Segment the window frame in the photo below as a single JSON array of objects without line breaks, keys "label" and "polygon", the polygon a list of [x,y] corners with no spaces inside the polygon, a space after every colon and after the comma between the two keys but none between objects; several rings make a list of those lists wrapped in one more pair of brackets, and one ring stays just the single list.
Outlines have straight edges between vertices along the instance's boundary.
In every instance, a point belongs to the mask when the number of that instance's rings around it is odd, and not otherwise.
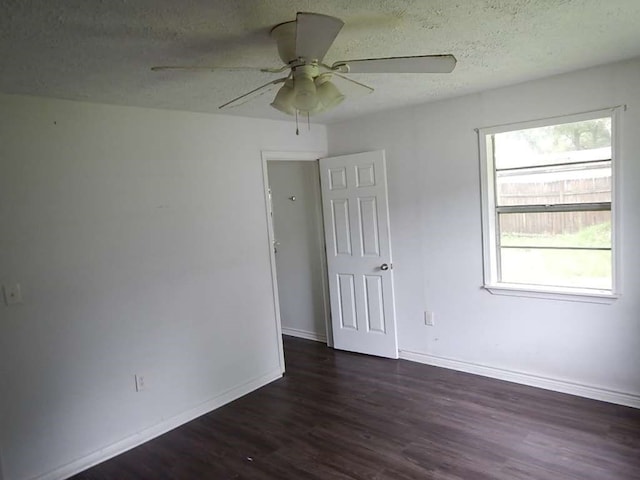
[{"label": "window frame", "polygon": [[[611,303],[620,296],[621,287],[620,282],[621,259],[620,236],[620,187],[619,182],[621,177],[619,152],[620,122],[620,113],[623,107],[614,107],[600,110],[487,127],[477,129],[479,144],[481,192],[481,210],[484,288],[493,294],[599,303]],[[611,197],[611,240],[612,286],[611,290],[606,290],[572,287],[561,287],[546,285],[533,285],[499,282],[499,266],[500,258],[497,239],[498,211],[496,199],[496,172],[493,155],[490,151],[491,146],[487,140],[492,135],[507,132],[596,119],[610,117],[612,126],[611,145],[612,192]]]}]

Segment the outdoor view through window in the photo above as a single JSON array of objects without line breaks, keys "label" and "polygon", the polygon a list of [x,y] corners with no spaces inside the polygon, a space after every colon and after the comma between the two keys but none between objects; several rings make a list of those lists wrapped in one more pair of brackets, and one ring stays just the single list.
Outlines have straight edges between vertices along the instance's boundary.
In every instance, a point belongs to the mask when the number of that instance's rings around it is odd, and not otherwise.
[{"label": "outdoor view through window", "polygon": [[487,136],[488,153],[493,155],[495,197],[494,202],[496,252],[494,252],[499,283],[538,285],[587,289],[612,290],[612,167],[611,116],[572,123],[566,123],[493,134]]}]

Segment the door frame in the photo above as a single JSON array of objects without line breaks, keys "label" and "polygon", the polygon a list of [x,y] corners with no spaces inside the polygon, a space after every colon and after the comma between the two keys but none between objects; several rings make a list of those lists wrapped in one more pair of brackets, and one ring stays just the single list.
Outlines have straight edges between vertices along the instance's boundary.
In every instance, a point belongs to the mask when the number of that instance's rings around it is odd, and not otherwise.
[{"label": "door frame", "polygon": [[[274,306],[274,314],[276,325],[277,342],[279,351],[279,359],[281,370],[284,374],[285,368],[281,320],[275,255],[273,247],[275,239],[272,215],[272,205],[270,197],[267,161],[317,161],[321,158],[327,156],[326,152],[310,151],[271,151],[261,150],[264,196],[268,238],[268,246],[272,285],[272,291]],[[328,284],[325,277],[323,281],[323,305],[327,346],[333,346],[333,337],[331,327]],[[321,258],[322,271],[327,274],[326,256],[323,251]],[[322,209],[322,203],[318,206]],[[322,240],[324,244],[324,235]]]}]

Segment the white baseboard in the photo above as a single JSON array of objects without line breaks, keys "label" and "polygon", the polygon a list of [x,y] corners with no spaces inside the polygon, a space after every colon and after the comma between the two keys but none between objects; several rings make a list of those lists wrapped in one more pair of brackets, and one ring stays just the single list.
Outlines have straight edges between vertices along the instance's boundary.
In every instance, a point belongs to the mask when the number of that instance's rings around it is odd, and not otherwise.
[{"label": "white baseboard", "polygon": [[315,332],[311,332],[299,329],[291,328],[282,326],[282,334],[285,335],[296,337],[323,343],[327,343],[327,339],[325,334],[320,334]]},{"label": "white baseboard", "polygon": [[244,383],[226,391],[219,395],[193,408],[130,436],[124,439],[47,473],[37,477],[33,480],[55,480],[66,479],[91,467],[127,451],[216,409],[253,391],[283,376],[279,369]]},{"label": "white baseboard", "polygon": [[426,354],[408,351],[399,351],[399,358],[425,364],[474,374],[559,392],[636,408],[640,408],[640,395],[616,391],[575,383],[508,370]]}]

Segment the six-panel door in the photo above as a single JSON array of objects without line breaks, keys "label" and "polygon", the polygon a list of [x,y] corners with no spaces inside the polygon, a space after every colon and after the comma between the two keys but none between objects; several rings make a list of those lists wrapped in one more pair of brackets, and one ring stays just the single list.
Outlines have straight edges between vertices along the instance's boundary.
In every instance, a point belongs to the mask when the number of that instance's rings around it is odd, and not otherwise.
[{"label": "six-panel door", "polygon": [[389,228],[385,160],[384,151],[376,151],[321,159],[320,164],[324,222],[326,243],[334,348],[392,358],[398,357],[393,290],[393,280]]}]

